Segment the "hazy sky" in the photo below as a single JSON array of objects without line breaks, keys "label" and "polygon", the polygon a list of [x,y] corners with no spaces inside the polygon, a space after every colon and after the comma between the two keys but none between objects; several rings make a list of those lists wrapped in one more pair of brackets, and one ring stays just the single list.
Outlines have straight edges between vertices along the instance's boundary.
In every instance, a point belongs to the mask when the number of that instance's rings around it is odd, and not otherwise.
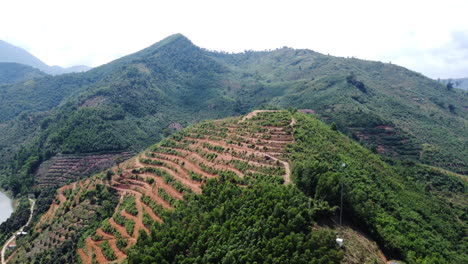
[{"label": "hazy sky", "polygon": [[79,64],[97,66],[122,56],[142,49],[174,33],[182,33],[197,45],[208,49],[238,52],[248,49],[259,50],[272,49],[284,46],[310,49],[326,54],[390,62],[401,65],[434,78],[468,77],[468,0],[423,1],[411,0],[361,1],[356,0],[300,1],[293,0],[281,1],[246,1],[242,0],[230,1],[179,0],[163,1],[134,0],[130,1],[108,0],[0,0],[0,39],[24,48],[50,65],[69,66]]}]

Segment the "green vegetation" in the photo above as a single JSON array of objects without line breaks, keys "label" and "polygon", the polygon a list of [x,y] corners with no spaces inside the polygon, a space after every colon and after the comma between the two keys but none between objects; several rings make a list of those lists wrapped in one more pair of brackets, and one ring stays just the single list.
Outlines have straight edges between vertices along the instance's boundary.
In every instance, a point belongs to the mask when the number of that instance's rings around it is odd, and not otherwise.
[{"label": "green vegetation", "polygon": [[8,84],[28,81],[37,78],[46,76],[46,74],[35,68],[22,64],[7,62],[0,62],[0,85],[4,84]]},{"label": "green vegetation", "polygon": [[167,165],[163,162],[156,160],[148,159],[140,158],[140,162],[147,164],[155,165],[160,166],[164,166]]},{"label": "green vegetation", "polygon": [[110,224],[108,220],[107,219],[102,222],[100,228],[101,226],[101,228],[105,233],[113,235],[116,231],[116,229],[112,226]]},{"label": "green vegetation", "polygon": [[29,217],[30,213],[30,201],[26,198],[21,198],[18,202],[18,204],[11,216],[7,220],[0,224],[0,244],[2,245],[6,242],[13,232],[15,232],[22,226],[26,223]]},{"label": "green vegetation", "polygon": [[190,178],[195,181],[201,182],[203,180],[203,176],[201,174],[197,173],[194,172],[190,170],[191,171],[188,171]]},{"label": "green vegetation", "polygon": [[154,222],[154,221],[148,213],[144,212],[143,214],[142,221],[145,227],[150,228],[151,228]]},{"label": "green vegetation", "polygon": [[183,185],[180,181],[176,180],[173,176],[164,170],[158,168],[150,167],[144,167],[140,169],[139,169],[138,173],[149,172],[163,178],[164,182],[172,186],[178,191],[182,193],[192,193],[191,189]]},{"label": "green vegetation", "polygon": [[139,213],[138,212],[136,205],[136,200],[135,196],[129,195],[125,195],[127,196],[124,196],[121,206],[125,211],[131,215],[135,216]]},{"label": "green vegetation", "polygon": [[121,237],[117,237],[116,242],[117,247],[123,252],[127,251],[126,250],[127,244],[128,246],[128,241],[125,239]]},{"label": "green vegetation", "polygon": [[[467,123],[466,101],[467,92],[456,89],[447,89],[446,86],[421,75],[391,64],[327,56],[308,50],[280,49],[269,52],[250,52],[231,54],[211,52],[198,48],[182,35],[175,35],[142,51],[84,73],[42,77],[28,82],[2,86],[0,90],[0,110],[5,126],[0,126],[0,134],[4,135],[0,141],[0,172],[2,187],[10,189],[16,194],[27,194],[34,182],[33,173],[41,163],[58,153],[87,153],[130,149],[140,151],[172,132],[168,127],[176,122],[184,126],[204,119],[225,117],[245,113],[256,108],[304,108],[314,110],[316,114],[328,122],[334,122],[339,130],[358,140],[368,148],[385,155],[422,161],[427,164],[466,174],[468,159],[466,131]],[[213,132],[209,124],[196,134],[219,137],[227,136],[227,131]],[[215,152],[223,150],[218,147]]]},{"label": "green vegetation", "polygon": [[317,120],[302,114],[294,114],[297,121],[294,130],[295,144],[290,148],[293,165],[293,175],[298,186],[307,194],[316,199],[324,199],[332,205],[339,205],[339,184],[342,173],[340,163],[347,163],[344,172],[344,209],[351,219],[369,231],[390,257],[403,259],[411,263],[463,263],[468,260],[466,244],[464,240],[467,219],[462,205],[448,205],[447,200],[428,192],[427,185],[445,192],[450,191],[466,200],[465,194],[466,184],[464,180],[439,173],[431,172],[414,163],[388,165],[374,155]]},{"label": "green vegetation", "polygon": [[125,219],[126,219],[120,212],[119,210],[119,212],[115,212],[113,216],[112,217],[115,222],[121,226],[124,226],[125,224]]},{"label": "green vegetation", "polygon": [[163,216],[167,213],[166,212],[160,204],[158,204],[152,200],[149,196],[143,195],[142,194],[141,200],[142,202],[150,207],[156,215]]},{"label": "green vegetation", "polygon": [[171,205],[174,206],[176,201],[173,197],[166,192],[163,188],[158,188],[158,195],[166,201]]},{"label": "green vegetation", "polygon": [[[42,163],[59,153],[88,153],[128,150],[140,151],[174,131],[173,127],[186,126],[201,120],[242,114],[257,108],[303,108],[332,125],[332,129],[315,119],[294,111],[260,114],[237,125],[238,134],[232,135],[232,119],[220,122],[222,128],[218,129],[216,122],[203,122],[199,127],[176,133],[151,150],[147,157],[166,157],[166,161],[153,163],[164,168],[147,167],[135,172],[151,172],[189,197],[172,215],[145,195],[140,199],[167,222],[156,227],[157,233],[141,239],[143,254],[132,255],[131,261],[204,262],[238,259],[249,262],[270,258],[291,261],[301,258],[310,262],[338,262],[341,254],[330,244],[331,234],[308,230],[316,216],[329,216],[330,207],[337,205],[342,162],[348,164],[344,171],[346,216],[368,232],[391,257],[404,259],[409,263],[467,263],[466,216],[466,180],[468,156],[466,92],[439,83],[395,65],[321,55],[312,51],[284,48],[269,52],[246,52],[239,54],[215,53],[198,48],[181,35],[175,35],[142,51],[85,73],[51,76],[0,86],[0,185],[17,196],[25,196],[33,191],[38,198],[38,216],[47,210],[55,192],[32,188],[36,183],[35,174]],[[103,231],[115,232],[102,220],[111,216],[117,203],[115,190],[96,183],[92,188],[83,190],[75,201],[76,193],[65,192],[68,202],[57,210],[57,218],[40,234],[32,234],[29,249],[39,245],[45,250],[35,255],[40,262],[73,263],[76,259],[76,248],[102,224]],[[209,164],[219,162],[222,152],[237,158],[257,162],[250,152],[235,149],[242,146],[254,150],[274,152],[274,141],[293,132],[295,141],[281,157],[291,162],[295,184],[317,205],[325,203],[325,213],[306,207],[301,193],[292,187],[282,187],[284,170],[242,161],[230,163],[247,175],[241,180],[233,173],[219,170]],[[175,158],[187,156],[186,152],[196,152],[208,162],[192,162],[207,173],[216,174],[225,184],[209,182],[203,191],[211,200],[193,194],[165,170],[173,161],[183,168],[189,167]],[[285,214],[284,219],[268,219],[265,212],[276,207],[263,208],[262,195],[276,201],[281,212],[307,212],[298,220],[295,214]],[[292,114],[297,120],[293,130],[266,134],[254,141],[250,138],[269,129],[261,126],[287,126]],[[25,209],[21,207],[14,219],[1,226],[1,239],[24,221]],[[69,233],[65,242],[56,236],[45,238],[54,229]],[[158,187],[158,195],[173,205],[176,200],[163,189]],[[114,219],[133,232],[134,222],[118,216]],[[229,139],[227,148],[204,142],[221,139]],[[136,212],[134,198],[123,208],[131,214]],[[200,182],[207,181],[200,175],[189,170],[190,179]],[[206,139],[195,149],[191,146],[195,139]],[[265,231],[261,225],[269,221],[275,227]],[[31,256],[31,252],[21,252],[18,257]],[[169,227],[184,228],[177,234]],[[433,167],[440,167],[460,174],[455,174]],[[278,198],[270,190],[285,195]],[[348,139],[353,138],[368,150]],[[142,159],[149,166],[153,160]],[[248,187],[235,187],[234,182]],[[207,237],[219,238],[212,242]],[[25,257],[20,262],[29,262]]]},{"label": "green vegetation", "polygon": [[[186,202],[166,218],[164,223],[155,227],[150,237],[143,235],[129,252],[129,263],[255,263],[340,263],[343,254],[338,250],[334,240],[335,236],[332,232],[316,230],[312,228],[314,216],[319,213],[308,198],[293,186],[283,186],[266,182],[259,182],[249,188],[243,188],[229,182],[209,180],[203,189],[203,195],[194,195]],[[332,211],[328,207],[321,209],[323,214],[328,214]]]},{"label": "green vegetation", "polygon": [[[112,216],[114,210],[118,203],[118,196],[115,190],[105,185],[97,184],[92,180],[89,185],[84,186],[85,190],[92,186],[89,190],[78,195],[75,190],[69,195],[72,200],[77,199],[78,203],[66,209],[64,204],[57,210],[56,217],[54,217],[47,223],[43,223],[38,231],[34,228],[27,229],[28,235],[24,237],[18,250],[11,262],[14,263],[49,263],[53,264],[68,263],[79,263],[79,257],[77,253],[78,248],[84,247],[84,240],[88,237],[93,237],[97,240],[96,233],[96,229],[102,225],[108,232],[116,232],[104,220]],[[37,206],[44,202],[48,199],[40,196],[37,200]],[[29,226],[34,227],[36,222]],[[36,221],[40,218],[35,217]]]},{"label": "green vegetation", "polygon": [[129,235],[133,234],[135,225],[135,223],[132,219],[128,219],[126,218],[124,222],[124,225],[126,230]]},{"label": "green vegetation", "polygon": [[112,261],[116,259],[117,258],[114,252],[110,246],[109,241],[106,240],[99,245],[102,252],[104,256],[107,260]]}]

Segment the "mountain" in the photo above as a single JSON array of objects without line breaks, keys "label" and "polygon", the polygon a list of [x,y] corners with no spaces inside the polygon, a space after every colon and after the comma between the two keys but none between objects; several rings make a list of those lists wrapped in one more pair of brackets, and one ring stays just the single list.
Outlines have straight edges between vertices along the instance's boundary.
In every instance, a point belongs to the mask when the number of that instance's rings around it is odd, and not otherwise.
[{"label": "mountain", "polygon": [[[378,156],[336,130],[336,126],[328,126],[312,114],[304,114],[299,111],[263,111],[253,112],[245,116],[204,122],[182,129],[136,156],[94,176],[65,185],[56,191],[42,192],[38,197],[33,223],[22,238],[17,240],[17,248],[11,258],[12,263],[36,262],[41,263],[135,263],[234,263],[272,262],[286,263],[386,263],[386,257],[400,259],[410,263],[465,263],[468,257],[465,233],[466,225],[466,179],[423,165]],[[343,226],[339,225],[340,188],[342,178],[344,187]],[[337,235],[344,238],[344,248],[339,248],[335,241]]]},{"label": "mountain", "polygon": [[24,82],[39,77],[43,77],[47,75],[39,70],[30,66],[25,65],[16,63],[12,63],[0,62],[0,85],[5,84],[9,84],[19,82]]},{"label": "mountain", "polygon": [[460,89],[464,90],[468,90],[468,78],[460,78],[456,79],[443,79],[438,81],[447,86],[450,82],[451,87]]},{"label": "mountain", "polygon": [[272,51],[231,54],[207,51],[195,46],[184,36],[176,34],[141,51],[83,73],[44,77],[32,81],[4,86],[0,89],[1,132],[3,136],[0,140],[0,159],[3,169],[3,187],[11,188],[17,192],[29,190],[34,184],[34,175],[41,163],[59,154],[118,153],[128,151],[140,151],[175,130],[203,120],[243,114],[255,108],[301,108],[318,116],[376,153],[386,156],[417,161],[463,174],[467,174],[467,92],[456,89],[451,89],[422,75],[392,64],[327,56],[312,51],[284,48]]},{"label": "mountain", "polygon": [[31,66],[40,70],[46,73],[55,75],[74,72],[81,72],[86,71],[90,69],[90,67],[82,65],[67,68],[63,68],[58,66],[49,66],[25,50],[21,48],[8,43],[0,39],[0,62],[11,62],[18,63]]}]

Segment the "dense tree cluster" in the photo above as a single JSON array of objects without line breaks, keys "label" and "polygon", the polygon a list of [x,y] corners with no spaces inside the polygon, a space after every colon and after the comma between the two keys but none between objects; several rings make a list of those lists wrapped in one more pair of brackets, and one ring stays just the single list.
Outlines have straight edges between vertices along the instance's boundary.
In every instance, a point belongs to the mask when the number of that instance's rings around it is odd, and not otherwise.
[{"label": "dense tree cluster", "polygon": [[390,257],[404,259],[410,263],[465,263],[468,259],[465,232],[467,219],[462,204],[455,204],[449,199],[438,194],[442,191],[463,199],[466,185],[461,179],[424,167],[413,162],[406,164],[387,158],[394,166],[388,165],[370,152],[355,143],[351,142],[338,132],[334,132],[318,120],[296,113],[297,123],[294,128],[296,143],[290,148],[294,168],[293,173],[299,188],[316,199],[324,199],[332,204],[339,204],[339,186],[343,161],[347,164],[344,173],[344,210],[356,223],[370,232]]},{"label": "dense tree cluster", "polygon": [[26,224],[30,214],[30,203],[27,198],[23,198],[18,201],[18,205],[15,209],[11,216],[7,220],[0,224],[0,244],[3,245],[11,235],[15,232],[21,227]]},{"label": "dense tree cluster", "polygon": [[287,186],[271,183],[265,181],[257,182],[247,188],[238,186],[228,181],[209,180],[203,188],[203,195],[192,195],[186,204],[181,205],[165,219],[165,223],[158,225],[152,231],[150,236],[142,234],[137,244],[129,254],[129,263],[276,263],[340,263],[342,255],[335,242],[335,235],[331,232],[312,228],[314,218],[320,214],[330,214],[330,207],[315,207],[313,202],[295,187],[291,185]]}]

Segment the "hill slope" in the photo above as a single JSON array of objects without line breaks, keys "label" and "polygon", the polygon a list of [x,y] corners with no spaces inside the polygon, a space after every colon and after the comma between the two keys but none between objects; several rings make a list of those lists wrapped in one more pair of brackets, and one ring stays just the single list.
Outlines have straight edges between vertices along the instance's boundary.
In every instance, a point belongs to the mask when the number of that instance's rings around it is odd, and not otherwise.
[{"label": "hill slope", "polygon": [[421,75],[394,65],[328,56],[308,50],[281,49],[269,52],[247,52],[239,54],[215,53],[198,48],[182,35],[174,35],[146,49],[84,73],[42,78],[33,82],[8,86],[2,91],[0,109],[4,114],[0,131],[10,135],[13,131],[30,131],[22,139],[21,151],[13,158],[11,149],[18,149],[17,143],[5,142],[0,153],[4,166],[14,170],[3,174],[23,175],[3,187],[24,188],[17,183],[31,182],[31,173],[42,162],[59,153],[85,153],[134,150],[138,152],[178,128],[206,119],[243,114],[255,108],[304,108],[316,113],[324,120],[335,123],[338,129],[358,140],[374,152],[403,159],[412,159],[461,173],[467,172],[467,93],[459,90],[448,90],[442,85]]},{"label": "hill slope", "polygon": [[75,66],[67,68],[63,68],[58,66],[49,66],[25,50],[4,41],[0,39],[0,62],[10,62],[22,64],[31,66],[40,70],[46,73],[55,75],[58,74],[62,74],[66,73],[86,71],[91,68],[83,65]]},{"label": "hill slope", "polygon": [[[461,179],[417,164],[399,164],[397,160],[388,159],[393,165],[384,162],[377,156],[313,117],[297,112],[276,111],[272,112],[256,112],[246,117],[203,122],[178,132],[134,158],[92,178],[62,187],[48,211],[38,219],[29,234],[18,241],[19,248],[12,261],[22,262],[28,259],[51,263],[75,263],[79,258],[85,263],[96,262],[100,263],[121,262],[128,254],[130,263],[217,263],[234,259],[244,263],[269,259],[287,263],[339,263],[344,254],[349,263],[383,263],[377,255],[364,255],[360,261],[350,261],[357,245],[364,242],[345,234],[347,244],[341,253],[334,242],[335,232],[346,232],[332,224],[333,232],[313,222],[329,222],[339,203],[339,191],[342,161],[347,163],[344,175],[345,191],[345,221],[352,221],[368,231],[390,257],[403,259],[410,263],[462,263],[467,260],[465,238],[466,178]],[[83,214],[83,210],[100,213]],[[292,178],[296,184],[288,183]]]},{"label": "hill slope", "polygon": [[0,62],[0,85],[4,84],[8,84],[18,82],[22,82],[30,80],[34,78],[42,77],[46,76],[46,74],[32,67],[16,63],[8,63]]},{"label": "hill slope", "polygon": [[[60,242],[62,230],[76,230],[75,223],[82,225],[77,251],[68,253],[55,261],[76,261],[76,253],[84,263],[108,263],[115,260],[121,263],[138,239],[146,236],[156,223],[175,217],[174,211],[183,210],[181,200],[195,201],[203,189],[205,199],[214,200],[207,194],[218,196],[218,188],[225,188],[226,195],[233,195],[243,189],[235,185],[227,186],[223,185],[231,182],[252,187],[257,181],[263,181],[271,187],[260,187],[249,192],[253,195],[258,192],[276,193],[275,197],[259,196],[262,200],[254,201],[260,206],[266,200],[272,202],[280,199],[286,202],[290,199],[268,188],[273,187],[291,197],[298,196],[301,200],[283,206],[297,208],[308,200],[296,189],[279,187],[281,182],[290,182],[290,172],[289,165],[281,160],[285,145],[292,142],[290,119],[281,120],[275,125],[262,124],[263,117],[254,121],[235,119],[203,123],[180,132],[111,171],[88,180],[66,186],[58,190],[57,200],[36,224],[36,229],[11,261],[21,261],[25,259],[48,259],[49,250],[60,252],[67,240]],[[94,189],[106,190],[107,186],[117,191],[120,198],[111,215],[103,216],[101,223],[95,219],[84,219],[78,213],[81,207],[90,203],[90,196]],[[304,237],[304,242],[323,244],[328,250],[294,257],[303,261],[313,258],[317,254],[330,254],[330,258],[335,262],[341,258],[335,247],[332,234],[328,231],[316,231],[315,235]],[[306,219],[284,228],[283,232],[299,231],[311,222],[312,212],[305,210],[303,214]],[[318,237],[324,235],[327,242],[319,241]],[[223,183],[214,183],[213,178],[219,178]],[[26,248],[42,249],[30,251],[24,250]],[[288,218],[284,218],[282,224],[288,223]],[[211,187],[201,187],[205,182]],[[101,204],[106,203],[101,200],[95,200]],[[304,234],[312,232],[303,230]],[[56,239],[50,234],[56,234]],[[246,211],[248,215],[254,213]],[[310,244],[313,248],[318,246]]]}]

